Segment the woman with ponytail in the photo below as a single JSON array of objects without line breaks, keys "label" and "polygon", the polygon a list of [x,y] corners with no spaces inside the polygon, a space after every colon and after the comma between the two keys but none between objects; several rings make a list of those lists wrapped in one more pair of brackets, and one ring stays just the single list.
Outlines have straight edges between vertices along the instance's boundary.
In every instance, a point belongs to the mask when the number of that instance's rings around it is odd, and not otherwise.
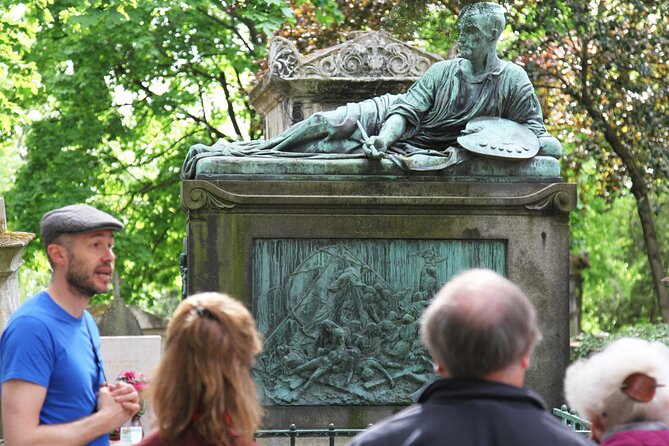
[{"label": "woman with ponytail", "polygon": [[256,389],[251,374],[255,356],[261,351],[261,337],[257,331],[253,317],[242,303],[226,295],[218,293],[203,293],[192,296],[181,302],[168,325],[166,349],[151,383],[150,392],[153,409],[156,415],[156,431],[142,441],[139,446],[254,446],[253,435],[260,422],[262,409],[257,400]]}]

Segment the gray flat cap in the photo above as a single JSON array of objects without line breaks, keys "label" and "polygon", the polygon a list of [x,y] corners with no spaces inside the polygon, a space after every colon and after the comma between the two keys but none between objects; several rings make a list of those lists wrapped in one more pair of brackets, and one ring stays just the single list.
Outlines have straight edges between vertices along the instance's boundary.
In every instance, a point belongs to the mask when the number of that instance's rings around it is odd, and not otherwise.
[{"label": "gray flat cap", "polygon": [[119,231],[123,229],[123,224],[118,220],[112,216],[91,206],[78,204],[67,206],[49,211],[42,218],[40,222],[40,236],[45,246],[47,246],[61,234],[70,233],[80,233],[98,230],[106,230]]}]

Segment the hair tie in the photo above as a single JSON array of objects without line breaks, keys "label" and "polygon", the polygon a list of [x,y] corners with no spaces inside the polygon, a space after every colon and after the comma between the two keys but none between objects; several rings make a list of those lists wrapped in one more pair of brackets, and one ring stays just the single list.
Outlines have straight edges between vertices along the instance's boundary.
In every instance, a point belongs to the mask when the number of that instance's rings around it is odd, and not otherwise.
[{"label": "hair tie", "polygon": [[663,387],[663,384],[658,384],[655,378],[642,373],[637,372],[627,376],[620,387],[621,391],[631,399],[636,402],[646,403],[651,401],[654,397],[657,387]]},{"label": "hair tie", "polygon": [[218,320],[218,318],[208,309],[204,307],[198,305],[198,306],[194,307],[194,309],[198,317],[207,318],[214,320]]}]

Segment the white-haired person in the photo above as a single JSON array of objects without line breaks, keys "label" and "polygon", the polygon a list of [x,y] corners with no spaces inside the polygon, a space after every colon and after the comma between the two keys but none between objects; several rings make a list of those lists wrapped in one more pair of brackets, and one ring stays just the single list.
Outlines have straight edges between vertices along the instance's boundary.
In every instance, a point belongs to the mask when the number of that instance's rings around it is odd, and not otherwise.
[{"label": "white-haired person", "polygon": [[603,350],[573,364],[567,369],[565,381],[565,394],[568,404],[581,416],[591,421],[591,437],[593,441],[605,446],[669,446],[669,372],[669,348],[661,343],[631,338],[623,338],[612,343]]}]

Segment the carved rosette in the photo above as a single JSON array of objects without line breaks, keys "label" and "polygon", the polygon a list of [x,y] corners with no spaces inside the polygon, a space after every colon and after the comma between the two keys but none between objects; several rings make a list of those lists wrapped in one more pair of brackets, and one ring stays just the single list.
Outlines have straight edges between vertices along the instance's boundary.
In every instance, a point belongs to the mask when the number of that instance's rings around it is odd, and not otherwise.
[{"label": "carved rosette", "polygon": [[428,53],[416,49],[380,33],[368,32],[333,48],[307,57],[302,57],[291,42],[281,37],[273,38],[270,46],[269,63],[271,72],[283,78],[305,77],[312,78],[408,77],[417,77],[424,73],[432,64],[441,59]]},{"label": "carved rosette", "polygon": [[275,74],[283,78],[288,78],[293,77],[300,64],[300,59],[301,57],[294,44],[287,39],[278,36],[271,39],[268,57],[268,62],[270,73]]}]

